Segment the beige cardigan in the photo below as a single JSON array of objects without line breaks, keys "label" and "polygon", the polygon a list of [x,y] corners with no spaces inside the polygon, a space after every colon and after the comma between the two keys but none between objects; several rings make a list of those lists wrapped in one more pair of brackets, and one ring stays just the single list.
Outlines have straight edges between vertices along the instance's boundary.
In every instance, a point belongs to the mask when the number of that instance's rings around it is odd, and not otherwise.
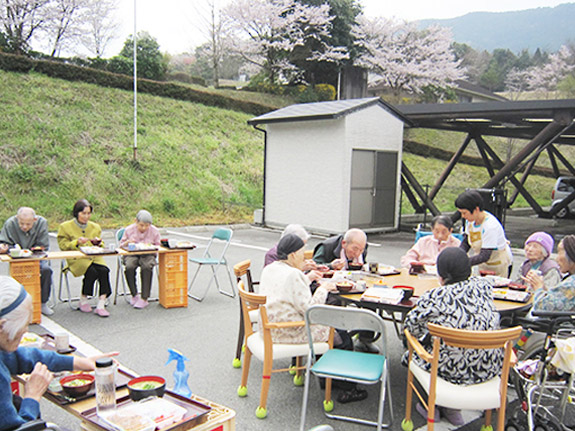
[{"label": "beige cardigan", "polygon": [[[73,219],[60,224],[57,236],[58,244],[61,250],[65,251],[74,250],[80,250],[77,239],[81,237],[90,238],[101,237],[101,227],[96,223],[89,221],[84,231],[77,223],[75,219]],[[93,262],[101,265],[105,265],[104,258],[100,256],[86,257],[87,258],[71,259],[67,259],[67,266],[75,277],[84,275],[87,269]],[[87,243],[84,245],[88,246],[92,243]],[[103,242],[100,244],[103,246]]]}]

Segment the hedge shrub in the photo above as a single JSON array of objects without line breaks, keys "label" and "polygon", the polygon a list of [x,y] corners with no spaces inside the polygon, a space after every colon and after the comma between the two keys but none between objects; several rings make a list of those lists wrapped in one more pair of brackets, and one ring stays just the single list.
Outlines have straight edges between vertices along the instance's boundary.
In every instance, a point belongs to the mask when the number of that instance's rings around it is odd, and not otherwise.
[{"label": "hedge shrub", "polygon": [[[33,71],[52,77],[72,81],[80,81],[118,89],[129,90],[133,88],[133,77],[60,62],[43,60],[33,60],[26,57],[0,52],[0,69],[13,72],[26,73]],[[244,101],[205,91],[198,90],[171,82],[162,82],[143,79],[138,79],[138,91],[144,93],[191,102],[259,115],[272,111],[273,107],[254,102]]]}]

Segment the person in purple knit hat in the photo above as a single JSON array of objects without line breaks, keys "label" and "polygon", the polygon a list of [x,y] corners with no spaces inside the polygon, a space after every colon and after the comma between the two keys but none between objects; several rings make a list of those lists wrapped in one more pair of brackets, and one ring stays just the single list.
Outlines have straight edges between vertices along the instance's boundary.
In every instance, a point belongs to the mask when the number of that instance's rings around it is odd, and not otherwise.
[{"label": "person in purple knit hat", "polygon": [[554,245],[554,240],[552,236],[545,232],[535,232],[529,236],[525,242],[524,248],[526,259],[523,263],[519,271],[519,276],[516,282],[523,283],[527,281],[530,288],[534,287],[528,281],[531,277],[530,271],[543,277],[543,285],[547,288],[555,286],[561,281],[561,275],[559,266],[557,262],[551,258]]}]

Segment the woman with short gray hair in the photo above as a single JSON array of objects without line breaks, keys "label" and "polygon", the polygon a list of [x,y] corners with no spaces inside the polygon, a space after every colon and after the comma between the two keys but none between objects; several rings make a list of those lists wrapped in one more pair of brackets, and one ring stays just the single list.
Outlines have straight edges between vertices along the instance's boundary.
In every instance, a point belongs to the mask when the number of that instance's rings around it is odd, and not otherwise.
[{"label": "woman with short gray hair", "polygon": [[[28,347],[19,347],[20,342],[27,329],[32,313],[32,302],[31,298],[22,285],[12,278],[5,276],[0,276],[0,431],[13,429],[27,422],[37,419],[40,413],[39,401],[46,390],[52,379],[52,371],[78,370],[90,371],[95,369],[95,361],[98,357],[88,358],[66,355],[61,355],[55,352]],[[19,410],[15,405],[11,388],[11,376],[25,373],[30,375],[24,386],[22,399],[18,398]],[[116,351],[102,356],[116,356]]]}]

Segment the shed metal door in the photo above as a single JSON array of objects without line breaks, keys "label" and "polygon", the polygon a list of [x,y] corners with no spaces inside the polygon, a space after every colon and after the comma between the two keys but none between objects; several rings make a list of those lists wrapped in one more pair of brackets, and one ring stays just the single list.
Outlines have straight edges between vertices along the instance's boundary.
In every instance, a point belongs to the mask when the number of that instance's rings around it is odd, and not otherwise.
[{"label": "shed metal door", "polygon": [[352,155],[351,187],[350,204],[350,226],[363,228],[382,227],[394,227],[396,207],[397,173],[398,152],[360,150],[353,150]]}]

